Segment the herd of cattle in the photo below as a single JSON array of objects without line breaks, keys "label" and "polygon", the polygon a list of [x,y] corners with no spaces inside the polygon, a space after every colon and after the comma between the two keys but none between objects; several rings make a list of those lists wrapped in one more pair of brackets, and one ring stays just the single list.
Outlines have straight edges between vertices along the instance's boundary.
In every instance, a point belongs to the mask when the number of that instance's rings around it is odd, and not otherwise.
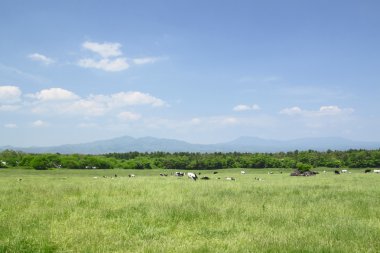
[{"label": "herd of cattle", "polygon": [[[352,172],[350,172],[346,169],[341,169],[343,170],[338,171],[340,170],[335,170],[334,172],[335,174],[348,173],[350,174]],[[373,172],[374,173],[380,174],[380,169],[374,169]],[[372,171],[371,169],[367,169],[363,172],[366,173],[371,173]]]},{"label": "herd of cattle", "polygon": [[[201,176],[201,172],[196,173],[192,172],[172,172],[170,175],[173,176],[180,178],[186,176],[190,179],[194,181],[199,180],[197,179],[204,180],[208,180],[212,179],[208,176]],[[319,174],[319,172],[314,171],[310,171],[302,172],[298,170],[296,170],[289,175],[294,176],[311,176]],[[341,169],[343,170],[335,170],[334,173],[338,175],[344,173],[352,174],[351,173],[351,172],[346,169]],[[369,173],[374,172],[372,173],[380,174],[380,169],[376,169],[372,170],[371,169],[367,169],[363,172],[365,173]],[[224,180],[230,181],[234,181],[237,179],[234,177],[224,177]],[[170,176],[169,175],[164,173],[162,173],[158,174],[162,177],[165,177]],[[260,181],[265,181],[261,178],[255,176],[255,180]],[[133,178],[137,176],[134,174],[129,174],[128,177]],[[241,176],[246,174],[245,170],[240,172]],[[115,174],[114,176],[109,178],[115,178],[119,177]],[[213,173],[214,175],[219,174],[217,173],[219,172],[215,171]],[[271,170],[268,174],[274,174]],[[110,176],[103,176],[103,178],[107,178]],[[221,177],[216,177],[216,179],[221,179]],[[328,173],[325,171],[323,171],[323,173]],[[282,174],[282,171],[278,173]],[[93,177],[96,179],[99,177]],[[21,179],[18,180],[21,181]]]},{"label": "herd of cattle", "polygon": [[[195,181],[198,179],[205,180],[210,180],[210,177],[206,176],[203,176],[199,178],[198,176],[199,175],[201,175],[201,172],[198,173],[198,175],[196,173],[190,172],[187,173],[183,172],[176,172],[175,171],[174,176],[178,177],[182,177],[186,175],[187,175],[187,177]],[[227,177],[224,179],[233,181],[236,179],[233,177]],[[215,172],[217,171],[213,172],[214,175],[218,173],[219,172]],[[162,177],[162,175],[167,176],[166,174],[160,174]],[[220,177],[216,178],[219,179],[220,179]]]},{"label": "herd of cattle", "polygon": [[[199,179],[204,180],[208,180],[212,179],[208,176],[200,176],[202,172],[198,172],[198,174],[197,174],[193,172],[174,172],[176,173],[171,173],[172,176],[178,177],[182,177],[186,176],[190,179],[191,179],[195,181]],[[352,174],[347,169],[343,169],[341,170],[335,170],[334,173],[337,174],[345,173]],[[312,171],[307,171],[307,173],[300,174],[298,175],[306,176],[315,175],[320,173]],[[223,179],[230,181],[234,181],[237,180],[233,177],[226,177]],[[373,172],[374,173],[380,174],[380,169],[374,169]],[[162,177],[166,177],[169,175],[164,173],[163,173],[158,174]],[[371,169],[367,169],[363,172],[366,173],[371,173],[372,171]],[[263,181],[263,179],[255,177],[255,180],[262,181]],[[241,175],[245,175],[246,173],[245,171],[241,171]],[[129,175],[129,177],[135,177],[134,173]],[[214,170],[213,175],[218,174],[218,172]],[[297,175],[293,173],[295,172],[291,173],[292,176]],[[273,172],[268,172],[268,174],[273,174]],[[216,177],[216,179],[221,179],[220,177]],[[323,171],[323,173],[328,173],[325,171]],[[282,174],[282,172],[279,173]]]}]

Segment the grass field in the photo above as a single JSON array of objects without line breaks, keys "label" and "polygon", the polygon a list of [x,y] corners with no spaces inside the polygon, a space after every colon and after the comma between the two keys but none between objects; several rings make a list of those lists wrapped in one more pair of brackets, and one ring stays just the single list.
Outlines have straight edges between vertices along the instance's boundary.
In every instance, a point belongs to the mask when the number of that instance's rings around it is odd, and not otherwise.
[{"label": "grass field", "polygon": [[[330,171],[311,177],[289,177],[289,170],[281,174],[275,169],[274,174],[268,175],[266,170],[246,170],[247,175],[240,175],[240,169],[220,170],[216,176],[210,171],[201,172],[213,179],[207,181],[199,180],[195,182],[186,178],[160,177],[158,170],[133,171],[127,170],[54,170],[44,171],[13,169],[0,169],[0,252],[380,252],[380,174],[364,174],[362,169],[351,174],[335,175]],[[235,176],[237,181],[225,181],[226,176]],[[135,173],[135,178],[128,178],[129,173]],[[254,178],[260,177],[264,181],[259,181]],[[117,174],[118,178],[109,178]]]}]

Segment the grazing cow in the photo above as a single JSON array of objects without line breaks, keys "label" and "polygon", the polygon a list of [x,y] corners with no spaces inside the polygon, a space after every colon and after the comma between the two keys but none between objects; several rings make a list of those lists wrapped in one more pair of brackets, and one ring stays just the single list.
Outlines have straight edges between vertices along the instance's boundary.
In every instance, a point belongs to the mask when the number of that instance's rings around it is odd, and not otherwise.
[{"label": "grazing cow", "polygon": [[114,176],[116,179],[117,175],[117,174],[115,174]]},{"label": "grazing cow", "polygon": [[213,174],[217,174],[219,172],[215,171],[214,170]]},{"label": "grazing cow", "polygon": [[371,169],[366,169],[364,173],[370,173],[371,171]]},{"label": "grazing cow", "polygon": [[226,177],[226,180],[233,181],[235,181],[235,178],[233,177]]},{"label": "grazing cow", "polygon": [[185,175],[185,173],[183,172],[175,172],[175,176],[181,177]]},{"label": "grazing cow", "polygon": [[335,170],[334,173],[338,175],[341,173],[337,170]]},{"label": "grazing cow", "polygon": [[345,173],[349,172],[345,169],[341,170],[341,173]]},{"label": "grazing cow", "polygon": [[160,176],[165,176],[165,177],[169,175],[167,174],[160,173]]},{"label": "grazing cow", "polygon": [[195,181],[198,179],[197,175],[195,173],[189,172],[187,174],[188,177]]},{"label": "grazing cow", "polygon": [[376,173],[380,173],[380,170],[378,169],[376,169],[372,172]]},{"label": "grazing cow", "polygon": [[128,177],[135,177],[135,175],[133,174],[129,174]]},{"label": "grazing cow", "polygon": [[204,176],[199,179],[203,180],[209,180],[210,178],[206,176]]},{"label": "grazing cow", "polygon": [[246,174],[246,172],[245,171],[241,171],[241,174]]}]

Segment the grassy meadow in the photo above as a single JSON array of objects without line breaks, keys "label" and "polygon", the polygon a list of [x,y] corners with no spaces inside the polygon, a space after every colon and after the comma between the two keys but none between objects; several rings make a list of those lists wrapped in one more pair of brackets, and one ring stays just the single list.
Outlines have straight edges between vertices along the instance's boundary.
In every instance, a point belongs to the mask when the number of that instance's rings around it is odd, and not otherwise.
[{"label": "grassy meadow", "polygon": [[[185,252],[380,252],[380,174],[364,174],[362,170],[352,170],[352,174],[334,175],[331,169],[314,177],[289,177],[289,171],[272,170],[275,174],[267,174],[268,170],[249,169],[246,175],[241,175],[239,169],[219,170],[216,176],[210,171],[203,171],[201,176],[208,175],[212,180],[199,180],[195,182],[186,178],[160,177],[159,173],[172,173],[164,170],[70,170],[60,169],[44,171],[17,169],[0,169],[0,252]],[[226,176],[235,176],[236,181],[225,181]],[[135,173],[135,178],[128,178],[129,173]]]}]

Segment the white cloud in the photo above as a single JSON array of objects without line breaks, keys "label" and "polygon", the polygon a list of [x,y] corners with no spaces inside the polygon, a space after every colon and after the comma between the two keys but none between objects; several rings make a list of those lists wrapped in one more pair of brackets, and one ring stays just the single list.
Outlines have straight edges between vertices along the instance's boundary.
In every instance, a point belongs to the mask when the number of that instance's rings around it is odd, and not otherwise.
[{"label": "white cloud", "polygon": [[238,105],[234,107],[233,110],[236,111],[245,111],[250,110],[250,107],[246,105]]},{"label": "white cloud", "polygon": [[121,44],[119,43],[109,43],[107,42],[103,43],[89,42],[87,41],[82,44],[83,48],[84,48],[98,54],[102,57],[105,58],[112,57],[116,57],[122,55],[122,53],[120,49],[121,48]]},{"label": "white cloud", "polygon": [[136,58],[131,61],[136,65],[138,65],[149,64],[154,63],[159,60],[159,58],[153,57],[146,57],[142,58]]},{"label": "white cloud", "polygon": [[57,111],[64,114],[78,115],[93,116],[101,116],[105,114],[107,112],[108,108],[103,104],[93,100],[91,100],[82,99],[66,105],[60,105],[57,107]]},{"label": "white cloud", "polygon": [[303,110],[297,106],[289,108],[285,108],[280,111],[280,114],[290,115],[291,116],[296,115],[300,115],[306,117],[313,117],[330,116],[345,115],[353,113],[355,111],[351,108],[338,108],[340,107],[333,105],[329,105],[331,106],[321,106],[318,110],[312,111],[314,110]]},{"label": "white cloud", "polygon": [[34,94],[30,94],[26,96],[35,100],[30,103],[32,107],[31,111],[38,114],[53,113],[72,115],[97,116],[102,116],[110,112],[114,112],[126,107],[135,106],[149,105],[153,107],[159,107],[167,105],[166,102],[149,94],[136,91],[126,92],[121,92],[108,95],[99,94],[97,95],[90,95],[85,98],[81,98],[72,92],[70,91],[58,88],[49,89],[43,90]]},{"label": "white cloud", "polygon": [[220,119],[220,123],[222,124],[229,125],[233,125],[238,123],[238,119],[233,117],[224,117]]},{"label": "white cloud", "polygon": [[34,61],[43,63],[44,64],[49,65],[55,62],[54,61],[54,60],[44,55],[38,53],[35,53],[28,55],[28,58]]},{"label": "white cloud", "polygon": [[126,111],[125,111],[123,112],[122,112],[118,114],[118,118],[124,121],[135,121],[140,119],[142,115],[134,113]]},{"label": "white cloud", "polygon": [[117,58],[113,60],[107,59],[96,60],[88,58],[84,59],[82,59],[78,61],[78,65],[85,68],[91,68],[100,69],[105,71],[114,72],[121,71],[125,70],[129,68],[129,64],[127,62],[125,58]]},{"label": "white cloud", "polygon": [[255,104],[250,106],[251,105],[247,105],[241,104],[236,106],[232,109],[235,111],[247,111],[251,110],[256,111],[261,109],[259,105]]},{"label": "white cloud", "polygon": [[19,101],[20,99],[21,93],[22,93],[19,87],[13,86],[0,86],[0,103],[14,103]]},{"label": "white cloud", "polygon": [[251,106],[251,109],[254,110],[260,110],[261,109],[259,105],[255,104]]},{"label": "white cloud", "polygon": [[7,128],[17,128],[17,125],[13,123],[7,123],[9,124],[5,124],[4,127]]},{"label": "white cloud", "polygon": [[197,118],[192,118],[190,122],[190,124],[194,125],[198,125],[203,121],[201,119]]},{"label": "white cloud", "polygon": [[338,106],[321,106],[319,110],[320,113],[325,114],[338,114],[342,112],[342,108],[341,110]]},{"label": "white cloud", "polygon": [[33,122],[32,125],[34,127],[45,127],[49,125],[48,123],[41,120],[37,120]]},{"label": "white cloud", "polygon": [[166,105],[164,101],[149,94],[136,91],[131,91],[133,92],[122,92],[114,94],[110,96],[110,106],[113,107],[119,107],[129,105],[151,105],[154,107],[158,107]]},{"label": "white cloud", "polygon": [[280,114],[290,115],[294,115],[301,114],[303,112],[300,107],[294,106],[296,107],[286,108],[282,109],[280,112]]},{"label": "white cloud", "polygon": [[51,89],[47,89],[41,90],[41,91],[34,94],[29,94],[28,97],[34,98],[39,100],[42,101],[48,101],[67,100],[74,100],[79,98],[79,96],[72,92],[61,88],[49,88]]},{"label": "white cloud", "polygon": [[120,49],[122,44],[118,43],[103,43],[91,42],[87,41],[82,44],[82,47],[93,52],[97,54],[98,56],[94,58],[85,58],[81,59],[77,62],[78,66],[86,68],[93,68],[111,72],[114,72],[126,70],[130,67],[130,64],[137,65],[151,64],[159,60],[161,58],[153,57],[147,57],[135,58],[128,60],[124,57],[118,57],[124,55]]}]

